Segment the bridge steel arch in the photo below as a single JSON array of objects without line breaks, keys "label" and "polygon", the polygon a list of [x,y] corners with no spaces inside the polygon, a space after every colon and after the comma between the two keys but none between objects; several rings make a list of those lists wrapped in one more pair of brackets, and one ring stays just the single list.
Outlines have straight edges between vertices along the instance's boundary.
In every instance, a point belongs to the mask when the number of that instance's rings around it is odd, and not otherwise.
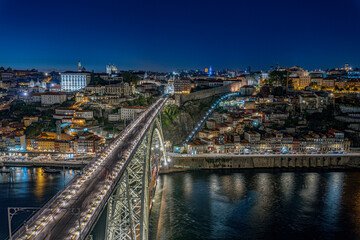
[{"label": "bridge steel arch", "polygon": [[[138,240],[143,240],[148,239],[149,227],[149,215],[153,196],[156,185],[156,182],[153,182],[153,173],[157,177],[161,159],[166,160],[166,155],[162,130],[161,125],[161,113],[154,120],[149,129],[134,153],[131,160],[119,181],[110,198],[108,204],[106,223],[106,234],[105,239],[110,240],[121,240],[125,239]],[[157,168],[152,170],[154,159],[158,164]]]}]

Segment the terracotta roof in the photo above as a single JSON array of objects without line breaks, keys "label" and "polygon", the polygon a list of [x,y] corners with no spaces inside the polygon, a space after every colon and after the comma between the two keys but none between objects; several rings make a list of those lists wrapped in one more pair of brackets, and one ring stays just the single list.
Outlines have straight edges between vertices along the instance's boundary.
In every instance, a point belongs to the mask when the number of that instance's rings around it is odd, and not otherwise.
[{"label": "terracotta roof", "polygon": [[195,140],[191,142],[186,143],[188,144],[186,145],[193,145],[191,146],[200,145],[204,145],[208,144],[200,140]]}]

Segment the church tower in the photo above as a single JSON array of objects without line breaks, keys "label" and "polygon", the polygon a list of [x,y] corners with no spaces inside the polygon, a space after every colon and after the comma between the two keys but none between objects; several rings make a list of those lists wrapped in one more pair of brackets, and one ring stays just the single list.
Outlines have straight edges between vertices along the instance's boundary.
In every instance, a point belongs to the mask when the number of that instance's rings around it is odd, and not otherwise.
[{"label": "church tower", "polygon": [[82,71],[81,62],[80,60],[78,63],[78,72],[81,72]]}]

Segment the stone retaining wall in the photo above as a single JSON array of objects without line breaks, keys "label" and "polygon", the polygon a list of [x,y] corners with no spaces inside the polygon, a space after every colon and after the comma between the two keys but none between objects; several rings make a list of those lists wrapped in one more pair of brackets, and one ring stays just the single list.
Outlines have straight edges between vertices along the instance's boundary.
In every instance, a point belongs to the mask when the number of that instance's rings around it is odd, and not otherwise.
[{"label": "stone retaining wall", "polygon": [[244,84],[241,82],[234,82],[234,83],[227,85],[199,91],[195,92],[185,95],[175,95],[175,99],[176,105],[180,106],[184,103],[188,101],[191,101],[198,100],[214,96],[221,95],[232,92],[238,92],[242,86]]},{"label": "stone retaining wall", "polygon": [[203,169],[241,169],[264,168],[336,168],[342,169],[347,168],[360,168],[360,155],[346,156],[339,155],[337,156],[303,156],[299,155],[297,156],[258,156],[254,157],[250,156],[240,156],[218,157],[172,157],[167,170],[180,170]]}]

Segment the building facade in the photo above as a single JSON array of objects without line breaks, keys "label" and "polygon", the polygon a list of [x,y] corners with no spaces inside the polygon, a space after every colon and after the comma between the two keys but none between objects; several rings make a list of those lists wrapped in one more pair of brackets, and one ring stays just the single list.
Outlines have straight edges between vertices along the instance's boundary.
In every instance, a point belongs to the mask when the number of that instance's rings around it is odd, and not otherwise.
[{"label": "building facade", "polygon": [[89,72],[74,72],[69,71],[61,73],[61,90],[66,91],[77,91],[81,89],[83,89],[89,84],[91,77]]},{"label": "building facade", "polygon": [[41,93],[41,105],[47,105],[60,104],[66,101],[67,99],[67,98],[66,94],[61,93],[57,92],[48,92],[46,93]]},{"label": "building facade", "polygon": [[191,88],[191,81],[188,79],[176,79],[174,82],[174,93],[177,94],[182,95],[186,94],[190,94]]},{"label": "building facade", "polygon": [[120,112],[121,120],[133,120],[136,116],[138,114],[146,110],[146,107],[136,106],[129,106],[125,107],[122,107]]}]

